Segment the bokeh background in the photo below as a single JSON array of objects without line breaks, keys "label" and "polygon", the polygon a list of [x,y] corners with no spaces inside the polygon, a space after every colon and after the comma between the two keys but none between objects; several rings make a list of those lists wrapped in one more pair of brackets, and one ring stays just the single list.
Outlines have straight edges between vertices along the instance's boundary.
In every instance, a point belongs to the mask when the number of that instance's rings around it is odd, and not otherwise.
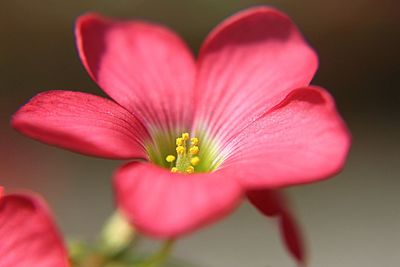
[{"label": "bokeh background", "polygon": [[[329,89],[336,99],[338,107],[352,132],[354,142],[345,170],[333,179],[316,184],[287,189],[306,234],[310,251],[310,267],[353,267],[400,266],[400,111],[399,107],[400,95],[400,0],[340,0],[332,1],[310,0],[253,1],[193,0],[189,1],[135,0],[37,1],[15,0],[2,0],[0,4],[0,183],[10,189],[27,188],[43,194],[51,205],[61,229],[68,236],[93,239],[108,215],[113,211],[113,201],[110,179],[112,172],[121,162],[96,159],[75,154],[35,142],[18,134],[9,127],[10,116],[26,101],[38,92],[53,89],[67,89],[102,94],[86,73],[79,61],[74,45],[73,24],[77,16],[87,11],[97,11],[110,16],[125,18],[142,18],[166,24],[183,36],[195,52],[211,28],[227,16],[243,8],[258,4],[273,5],[291,16],[320,56],[320,68],[313,83]],[[248,205],[244,204],[232,215],[225,220],[181,240],[174,252],[175,256],[205,267],[278,266],[294,266],[282,247],[274,222],[266,220]],[[149,242],[143,249],[152,249],[158,242]]]}]

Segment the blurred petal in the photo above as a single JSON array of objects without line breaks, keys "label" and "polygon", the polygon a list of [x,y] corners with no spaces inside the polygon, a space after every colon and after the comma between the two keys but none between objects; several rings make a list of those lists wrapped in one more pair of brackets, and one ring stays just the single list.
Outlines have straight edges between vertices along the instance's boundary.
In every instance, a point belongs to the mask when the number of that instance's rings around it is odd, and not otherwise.
[{"label": "blurred petal", "polygon": [[224,21],[211,32],[201,48],[199,56],[199,75],[195,93],[196,105],[196,120],[199,130],[207,132],[210,136],[215,137],[219,140],[228,140],[268,110],[281,101],[290,90],[308,85],[316,71],[318,63],[316,54],[307,44],[292,21],[284,14],[274,9],[266,7],[254,7],[238,13]]},{"label": "blurred petal", "polygon": [[[167,127],[172,125],[182,128],[188,128],[192,115],[192,94],[195,72],[195,63],[192,55],[182,40],[174,33],[165,27],[140,21],[117,21],[94,14],[89,14],[79,17],[76,26],[76,37],[80,56],[84,65],[92,77],[107,94],[138,117],[149,127]],[[185,125],[176,125],[179,123],[185,123]]]},{"label": "blurred petal", "polygon": [[219,219],[224,216],[235,208],[242,196],[242,191],[238,183],[233,179],[218,172],[186,175],[182,174],[175,174],[149,163],[130,163],[119,169],[114,178],[118,205],[139,231],[155,237],[166,238],[173,238],[189,232]]},{"label": "blurred petal", "polygon": [[69,266],[67,253],[57,230],[46,206],[39,198],[25,195],[6,195],[0,201],[0,267],[63,267]]},{"label": "blurred petal", "polygon": [[332,98],[325,90],[315,87],[309,87],[292,91],[282,102],[249,126],[232,141],[229,147],[229,151],[225,151],[228,157],[221,167],[226,169],[231,175],[239,179],[243,185],[249,188],[272,188],[314,182],[332,176],[341,170],[347,156],[350,144],[349,132],[337,112]]},{"label": "blurred petal", "polygon": [[12,121],[12,126],[22,133],[30,137],[49,144],[65,148],[85,154],[102,157],[111,158],[145,158],[146,156],[142,141],[149,137],[142,124],[131,114],[113,101],[93,95],[83,93],[66,91],[49,91],[35,96],[14,115]]},{"label": "blurred petal", "polygon": [[286,204],[286,201],[283,194],[276,190],[255,190],[248,192],[247,196],[251,203],[261,212],[267,216],[274,217],[278,217],[280,230],[286,246],[288,250],[292,255],[298,262],[300,265],[305,264],[306,258],[304,244],[301,233],[296,221],[290,212]]}]

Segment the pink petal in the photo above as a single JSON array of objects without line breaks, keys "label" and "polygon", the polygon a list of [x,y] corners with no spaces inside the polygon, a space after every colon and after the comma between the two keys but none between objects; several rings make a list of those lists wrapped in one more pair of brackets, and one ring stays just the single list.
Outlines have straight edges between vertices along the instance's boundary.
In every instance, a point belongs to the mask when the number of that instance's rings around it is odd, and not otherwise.
[{"label": "pink petal", "polygon": [[117,203],[138,230],[153,237],[166,238],[173,238],[189,232],[219,219],[224,216],[235,208],[242,195],[242,190],[236,181],[219,172],[187,175],[181,174],[173,174],[167,170],[148,163],[131,163],[120,168],[115,176],[115,187],[117,194]]},{"label": "pink petal", "polygon": [[199,58],[199,75],[195,93],[196,102],[196,123],[201,131],[205,131],[219,140],[227,140],[276,104],[292,89],[308,85],[317,69],[317,57],[313,50],[308,46],[296,27],[287,16],[274,9],[266,7],[254,7],[238,13],[224,21],[211,32],[201,48]]},{"label": "pink petal", "polygon": [[242,182],[244,186],[251,188],[273,188],[298,184],[314,182],[331,176],[342,170],[350,145],[350,139],[349,132],[335,109],[334,103],[330,95],[321,88],[312,87],[293,90],[284,100],[240,133],[230,144],[229,149],[223,153],[229,154],[227,159],[220,168],[224,168]]},{"label": "pink petal", "polygon": [[286,204],[286,200],[281,192],[274,190],[254,190],[249,192],[248,192],[247,196],[252,204],[261,212],[267,216],[274,217],[278,217],[279,221],[280,230],[286,246],[288,250],[301,266],[305,265],[306,259],[304,244],[301,233],[296,221],[292,215]]},{"label": "pink petal", "polygon": [[142,125],[134,116],[117,104],[110,100],[96,96],[84,93],[64,91],[49,91],[44,93],[39,94],[33,98],[14,115],[12,121],[12,126],[19,131],[28,136],[43,142],[65,148],[85,154],[110,158],[146,158],[143,142],[149,136]]},{"label": "pink petal", "polygon": [[83,63],[90,74],[103,90],[117,102],[133,113],[144,122],[146,126],[159,128],[175,126],[179,128],[188,128],[192,115],[192,91],[195,74],[195,63],[192,55],[182,40],[174,33],[165,27],[140,21],[117,21],[94,14],[88,14],[80,17],[77,22],[76,29],[77,46]]},{"label": "pink petal", "polygon": [[25,195],[6,195],[0,201],[0,267],[63,267],[69,266],[67,253],[65,248],[48,210],[44,202],[37,197]]}]

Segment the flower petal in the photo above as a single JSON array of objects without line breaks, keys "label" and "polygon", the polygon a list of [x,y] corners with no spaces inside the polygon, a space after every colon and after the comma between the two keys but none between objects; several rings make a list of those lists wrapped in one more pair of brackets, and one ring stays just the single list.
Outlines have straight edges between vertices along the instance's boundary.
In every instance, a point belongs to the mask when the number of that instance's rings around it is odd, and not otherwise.
[{"label": "flower petal", "polygon": [[65,148],[85,154],[96,156],[111,158],[145,158],[146,156],[142,141],[148,138],[148,134],[141,123],[131,114],[113,101],[93,95],[83,93],[66,91],[49,91],[39,94],[34,97],[15,114],[12,119],[12,126],[19,131],[28,136],[43,142]]},{"label": "flower petal", "polygon": [[[165,27],[140,21],[115,21],[96,14],[89,14],[79,17],[76,26],[76,32],[77,44],[82,61],[91,76],[108,95],[143,121],[146,126],[160,128],[173,125],[179,128],[188,128],[192,115],[192,91],[195,74],[195,63],[192,55],[182,40],[174,33]],[[186,125],[177,125],[182,122]]]},{"label": "flower petal", "polygon": [[248,127],[235,138],[224,153],[229,154],[226,160],[220,168],[224,168],[241,181],[244,186],[251,188],[273,188],[317,181],[335,174],[340,171],[344,164],[350,145],[350,137],[347,129],[337,112],[333,101],[329,93],[320,88],[314,87],[293,90],[284,100]]},{"label": "flower petal", "polygon": [[69,266],[67,253],[62,241],[46,206],[42,200],[36,197],[25,195],[5,195],[0,201],[0,267],[30,267],[34,266],[47,267],[63,267]]},{"label": "flower petal", "polygon": [[286,204],[286,200],[281,192],[274,190],[252,190],[247,193],[248,198],[251,203],[262,213],[267,216],[274,217],[278,217],[280,230],[286,246],[290,253],[297,261],[301,266],[305,264],[306,258],[304,244],[301,233],[296,221],[288,208]]},{"label": "flower petal", "polygon": [[139,231],[154,237],[165,238],[174,238],[217,220],[224,216],[235,208],[242,195],[241,187],[235,180],[228,177],[219,172],[187,175],[181,174],[175,174],[149,163],[131,163],[124,166],[117,171],[114,182],[117,195],[117,203],[122,210]]},{"label": "flower petal", "polygon": [[264,7],[254,7],[238,13],[224,21],[211,32],[201,48],[199,56],[199,75],[195,93],[196,103],[196,125],[200,131],[206,132],[211,136],[221,140],[226,140],[235,135],[247,125],[252,122],[268,109],[279,103],[290,90],[308,85],[316,71],[318,63],[316,54],[306,43],[296,27],[288,17],[275,9]]}]

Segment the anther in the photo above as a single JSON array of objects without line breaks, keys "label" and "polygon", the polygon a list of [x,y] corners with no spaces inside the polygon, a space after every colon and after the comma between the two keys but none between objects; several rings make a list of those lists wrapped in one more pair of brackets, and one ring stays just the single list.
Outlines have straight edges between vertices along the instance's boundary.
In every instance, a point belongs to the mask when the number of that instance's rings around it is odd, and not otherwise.
[{"label": "anther", "polygon": [[194,155],[198,154],[199,150],[198,146],[192,146],[189,150],[189,152],[193,155]]},{"label": "anther", "polygon": [[176,158],[176,157],[172,155],[168,155],[166,158],[166,161],[170,163],[174,162]]},{"label": "anther", "polygon": [[182,146],[183,144],[183,139],[180,137],[176,139],[176,146]]},{"label": "anther", "polygon": [[196,156],[192,158],[191,159],[190,161],[191,165],[196,166],[199,164],[200,160],[200,158]]},{"label": "anther", "polygon": [[177,146],[176,149],[177,154],[180,155],[184,154],[185,150],[186,149],[182,146]]},{"label": "anther", "polygon": [[194,173],[194,167],[192,166],[188,166],[186,170],[187,173]]},{"label": "anther", "polygon": [[198,138],[194,137],[190,139],[192,145],[193,145],[197,146],[199,142]]},{"label": "anther", "polygon": [[178,168],[174,167],[172,167],[171,170],[172,173],[177,173],[178,172]]},{"label": "anther", "polygon": [[189,133],[183,133],[182,135],[182,139],[185,141],[189,139]]}]

